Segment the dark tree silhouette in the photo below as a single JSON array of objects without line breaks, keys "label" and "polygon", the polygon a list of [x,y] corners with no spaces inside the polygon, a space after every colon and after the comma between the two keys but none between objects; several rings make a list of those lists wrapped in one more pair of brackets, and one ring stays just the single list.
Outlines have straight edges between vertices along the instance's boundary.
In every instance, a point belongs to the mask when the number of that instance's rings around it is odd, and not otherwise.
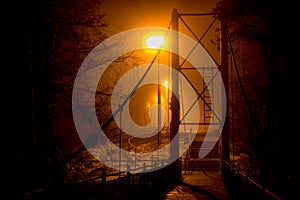
[{"label": "dark tree silhouette", "polygon": [[[106,38],[105,29],[107,25],[104,21],[105,14],[99,12],[101,4],[100,0],[91,0],[87,1],[79,0],[72,1],[66,0],[52,0],[32,1],[31,0],[23,2],[25,13],[23,20],[22,38],[24,43],[22,51],[23,55],[22,66],[23,78],[22,89],[22,97],[24,97],[22,119],[24,129],[17,134],[16,157],[18,184],[18,189],[17,196],[22,198],[25,192],[30,192],[53,185],[58,184],[63,181],[63,175],[58,167],[65,154],[72,150],[68,146],[76,136],[72,135],[72,124],[68,126],[63,130],[64,134],[61,134],[61,128],[60,124],[64,123],[72,118],[71,105],[72,86],[78,69],[82,61],[89,51]],[[61,140],[63,135],[71,140]],[[69,142],[66,144],[60,144],[65,141]]]},{"label": "dark tree silhouette", "polygon": [[230,103],[229,106],[229,112],[231,135],[231,152],[234,160],[243,161],[238,163],[241,168],[245,168],[249,172],[254,175],[258,173],[257,169],[256,146],[255,138],[265,129],[266,112],[268,99],[267,93],[269,86],[270,64],[270,59],[271,45],[270,41],[271,33],[271,10],[267,1],[249,1],[227,0],[218,2],[214,11],[218,13],[218,18],[227,25],[227,30],[221,30],[226,32],[229,49],[228,48],[229,66],[229,87],[228,94]]},{"label": "dark tree silhouette", "polygon": [[293,198],[291,196],[296,194],[297,171],[294,157],[296,150],[296,145],[295,141],[290,140],[294,131],[292,127],[292,120],[288,117],[292,113],[287,104],[289,97],[285,94],[289,93],[292,85],[291,66],[290,60],[292,57],[292,52],[288,50],[291,43],[287,41],[288,36],[287,32],[288,28],[286,24],[288,15],[281,6],[286,10],[290,9],[288,4],[282,5],[276,5],[276,3],[268,0],[263,1],[253,0],[248,1],[240,0],[226,0],[218,2],[215,10],[219,15],[220,20],[228,25],[227,33],[229,48],[228,53],[230,57],[229,72],[230,79],[229,88],[229,98],[231,103],[229,109],[230,125],[231,159],[233,166],[238,167],[265,187],[270,189],[276,194],[285,199]]}]

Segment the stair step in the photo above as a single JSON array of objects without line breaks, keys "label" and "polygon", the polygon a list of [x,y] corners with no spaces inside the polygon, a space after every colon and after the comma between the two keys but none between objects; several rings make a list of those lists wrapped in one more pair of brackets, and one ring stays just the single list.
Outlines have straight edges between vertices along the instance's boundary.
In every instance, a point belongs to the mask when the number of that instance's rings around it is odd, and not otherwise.
[{"label": "stair step", "polygon": [[[204,158],[219,158],[219,152],[211,151],[211,152],[207,154]],[[199,151],[195,151],[197,152],[191,152],[190,155],[191,158],[198,158]]]},{"label": "stair step", "polygon": [[199,158],[197,159],[191,159],[189,162],[188,169],[191,170],[196,171],[200,170],[211,171],[219,171],[220,169],[220,163],[219,159],[211,159]]},{"label": "stair step", "polygon": [[[197,171],[219,171],[220,169],[220,162],[219,145],[219,141],[215,142],[216,141],[205,141],[207,142],[203,143],[206,133],[198,133],[196,137],[192,143],[190,147],[190,158],[187,165],[188,170]],[[210,151],[209,152],[204,158],[198,158],[198,153],[199,155],[200,148],[204,150],[206,149]]]}]

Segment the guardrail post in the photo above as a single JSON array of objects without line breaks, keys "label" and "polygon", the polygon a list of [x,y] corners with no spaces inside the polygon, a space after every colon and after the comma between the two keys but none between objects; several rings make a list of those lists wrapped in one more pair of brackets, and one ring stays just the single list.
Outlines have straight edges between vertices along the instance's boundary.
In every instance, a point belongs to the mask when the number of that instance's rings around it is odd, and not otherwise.
[{"label": "guardrail post", "polygon": [[143,166],[143,172],[146,172],[146,163],[144,163]]},{"label": "guardrail post", "polygon": [[101,177],[102,181],[101,179],[102,183],[102,188],[101,186],[103,197],[106,198],[106,175],[107,177],[106,173],[106,169],[104,168],[102,168],[102,172]]},{"label": "guardrail post", "polygon": [[126,187],[125,195],[126,199],[130,199],[129,198],[131,194],[132,181],[131,180],[131,172],[130,174],[131,168],[129,164],[127,164],[127,171],[126,178],[126,182],[125,189]]},{"label": "guardrail post", "polygon": [[102,168],[102,176],[101,174],[102,181],[103,186],[106,182],[106,169],[104,168]]},{"label": "guardrail post", "polygon": [[127,175],[126,173],[127,179],[127,184],[129,188],[131,182],[130,178],[131,180],[131,177],[130,171],[131,171],[130,165],[127,165]]},{"label": "guardrail post", "polygon": [[146,163],[144,163],[143,166],[143,172],[140,176],[140,183],[139,184],[142,190],[145,188],[146,180]]}]

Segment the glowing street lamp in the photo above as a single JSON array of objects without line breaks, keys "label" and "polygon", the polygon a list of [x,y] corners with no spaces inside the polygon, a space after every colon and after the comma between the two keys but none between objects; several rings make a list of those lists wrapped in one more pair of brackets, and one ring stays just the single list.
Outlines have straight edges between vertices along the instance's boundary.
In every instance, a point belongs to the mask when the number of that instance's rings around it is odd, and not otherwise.
[{"label": "glowing street lamp", "polygon": [[149,36],[146,41],[146,44],[149,49],[158,49],[165,44],[165,40],[163,36],[159,35],[155,35],[153,36]]},{"label": "glowing street lamp", "polygon": [[[147,124],[147,120],[146,119],[148,114],[149,116],[149,112],[151,105],[148,103],[146,107],[145,118],[144,119],[145,127]],[[151,120],[151,117],[150,118]]]},{"label": "glowing street lamp", "polygon": [[168,81],[164,81],[164,84],[166,88],[167,90],[169,85]]}]

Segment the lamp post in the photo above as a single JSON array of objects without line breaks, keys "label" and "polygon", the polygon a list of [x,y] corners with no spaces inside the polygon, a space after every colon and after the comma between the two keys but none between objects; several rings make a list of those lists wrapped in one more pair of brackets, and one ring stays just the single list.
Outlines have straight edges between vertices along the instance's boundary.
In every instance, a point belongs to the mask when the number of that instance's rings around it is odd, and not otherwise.
[{"label": "lamp post", "polygon": [[[158,111],[157,116],[158,114],[157,121],[157,129],[158,131],[157,146],[159,149],[160,139],[160,132],[161,126],[160,128],[161,120],[161,109],[160,104],[161,106],[161,96],[160,85],[159,60],[159,54],[157,58],[158,59],[157,76],[158,80],[157,97]],[[147,46],[149,49],[153,49],[158,50],[162,47],[161,46],[165,44],[165,41],[163,36],[159,35],[155,35],[153,36],[149,36],[147,40],[146,41]]]},{"label": "lamp post", "polygon": [[168,81],[164,81],[164,83],[166,90],[166,96],[165,94],[166,98],[166,101],[165,101],[167,113],[167,119],[166,126],[168,129],[169,125],[169,83]]},{"label": "lamp post", "polygon": [[157,69],[158,83],[157,94],[158,98],[157,102],[158,106],[158,119],[157,117],[158,127],[157,125],[158,129],[158,132],[157,135],[158,133],[157,137],[158,135],[157,142],[157,148],[159,148],[160,142],[160,138],[161,128],[160,123],[161,125],[161,98],[160,83],[159,62],[159,54],[158,56],[158,65]]},{"label": "lamp post", "polygon": [[121,162],[122,157],[121,159],[122,148],[121,150],[122,146],[122,111],[123,107],[122,109],[121,105],[118,106],[121,108],[120,111],[120,131],[119,135],[120,133],[119,138],[119,179],[120,177],[121,167],[122,161]]},{"label": "lamp post", "polygon": [[[144,116],[144,124],[146,127],[147,123],[147,115],[149,115],[149,110],[151,105],[148,103],[146,107],[146,110]],[[151,118],[151,117],[150,116],[150,118]]]}]

